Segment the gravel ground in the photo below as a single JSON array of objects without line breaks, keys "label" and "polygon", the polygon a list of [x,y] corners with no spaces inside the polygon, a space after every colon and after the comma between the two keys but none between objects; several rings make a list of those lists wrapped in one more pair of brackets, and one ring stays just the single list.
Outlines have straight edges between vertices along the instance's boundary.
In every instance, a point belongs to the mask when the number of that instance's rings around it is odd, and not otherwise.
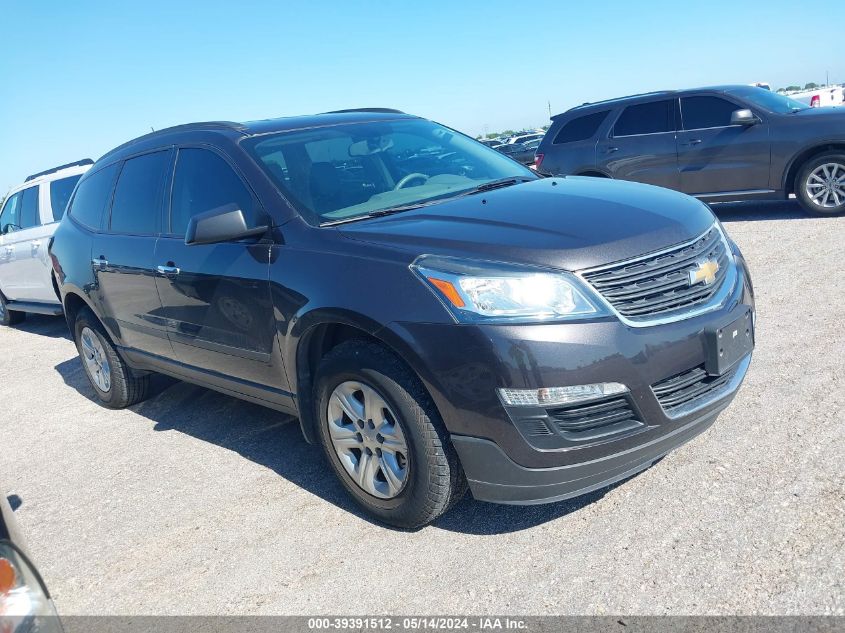
[{"label": "gravel ground", "polygon": [[316,451],[302,441],[296,424],[276,413],[201,388],[161,380],[156,397],[131,409],[114,413],[95,404],[62,319],[32,317],[19,328],[0,330],[0,372],[4,413],[0,418],[0,492],[11,496],[30,549],[63,614],[531,613],[536,614],[845,614],[845,380],[845,279],[841,255],[845,238],[845,219],[809,219],[792,203],[720,205],[716,210],[750,262],[758,296],[758,345],[751,371],[735,402],[711,429],[637,477],[575,501],[521,508],[480,503],[468,498],[434,525],[412,533],[388,530],[358,515]]}]

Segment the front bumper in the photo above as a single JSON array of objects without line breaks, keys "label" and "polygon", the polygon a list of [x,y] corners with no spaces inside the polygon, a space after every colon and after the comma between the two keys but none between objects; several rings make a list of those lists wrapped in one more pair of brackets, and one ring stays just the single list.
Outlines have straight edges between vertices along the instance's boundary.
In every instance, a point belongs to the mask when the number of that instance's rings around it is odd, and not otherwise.
[{"label": "front bumper", "polygon": [[[405,354],[426,385],[450,433],[475,498],[502,503],[542,503],[581,495],[639,472],[670,451],[708,428],[734,397],[750,364],[750,355],[738,363],[727,381],[689,405],[671,409],[657,396],[654,387],[706,363],[706,329],[724,326],[753,308],[754,299],[742,260],[738,260],[740,275],[731,295],[719,309],[688,319],[652,327],[631,327],[614,318],[568,323],[528,325],[474,325],[393,323],[385,333],[387,340]],[[638,423],[613,433],[584,435],[560,433],[540,438],[532,436],[513,408],[507,409],[497,397],[497,388],[534,389],[598,383],[617,382],[627,386],[626,403]]]},{"label": "front bumper", "polygon": [[646,469],[668,452],[697,436],[712,425],[721,411],[730,403],[750,363],[750,357],[746,357],[738,369],[735,386],[712,406],[703,408],[693,415],[687,416],[683,422],[645,442],[634,444],[592,460],[547,468],[526,468],[514,462],[492,441],[472,437],[453,435],[452,441],[467,475],[469,485],[475,498],[484,501],[509,504],[534,504],[558,501],[582,495],[624,479]]}]

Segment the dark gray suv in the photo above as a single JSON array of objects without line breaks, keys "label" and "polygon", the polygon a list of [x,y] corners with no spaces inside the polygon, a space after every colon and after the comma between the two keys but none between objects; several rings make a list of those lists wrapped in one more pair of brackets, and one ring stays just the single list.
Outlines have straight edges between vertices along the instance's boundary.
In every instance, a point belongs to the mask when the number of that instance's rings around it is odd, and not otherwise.
[{"label": "dark gray suv", "polygon": [[199,123],[162,130],[125,144],[100,158],[77,186],[50,250],[65,313],[93,393],[106,407],[126,408],[147,396],[150,372],[170,375],[297,416],[306,439],[322,445],[329,465],[356,501],[372,515],[398,526],[415,527],[435,519],[461,497],[467,485],[478,500],[529,505],[577,496],[633,475],[709,427],[732,400],[752,361],[754,294],[743,257],[704,203],[666,189],[587,178],[542,178],[492,149],[441,125],[391,110],[339,112],[246,123]]},{"label": "dark gray suv", "polygon": [[749,86],[724,86],[690,90],[657,92],[581,105],[557,116],[538,149],[536,162],[539,172],[551,175],[587,175],[635,181],[670,188],[713,202],[759,199],[781,199],[794,193],[807,212],[826,215],[845,213],[845,108],[814,108],[761,88]]}]

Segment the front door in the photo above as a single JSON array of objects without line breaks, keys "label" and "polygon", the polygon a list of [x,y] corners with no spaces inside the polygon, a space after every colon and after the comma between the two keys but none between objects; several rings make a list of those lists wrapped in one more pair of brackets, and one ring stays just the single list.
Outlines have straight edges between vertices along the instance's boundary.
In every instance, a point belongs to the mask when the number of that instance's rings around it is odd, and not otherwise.
[{"label": "front door", "polygon": [[608,138],[600,140],[596,149],[597,166],[610,174],[613,178],[661,186],[678,190],[680,185],[675,134],[675,100],[666,99],[632,105],[623,110],[617,119]]},{"label": "front door", "polygon": [[768,124],[763,121],[751,126],[731,125],[731,114],[735,111],[746,107],[723,97],[711,95],[701,95],[681,98],[681,119],[683,128],[678,134],[678,155],[682,192],[695,195],[747,191],[763,191],[769,189],[771,155]]},{"label": "front door", "polygon": [[16,279],[14,274],[16,246],[19,240],[17,234],[21,228],[21,221],[20,214],[23,192],[17,192],[7,198],[0,214],[0,289],[6,298],[12,300],[17,299]]},{"label": "front door", "polygon": [[178,153],[171,194],[171,205],[166,234],[158,241],[155,258],[158,274],[156,282],[177,360],[190,366],[236,379],[284,390],[287,385],[283,370],[278,364],[278,354],[274,354],[276,328],[270,291],[269,274],[271,246],[253,241],[187,246],[183,239],[191,216],[234,203],[243,213],[250,227],[268,223],[256,200],[240,177],[225,159],[211,150],[198,148],[183,148]]},{"label": "front door", "polygon": [[12,223],[7,230],[4,242],[4,291],[9,299],[30,302],[54,302],[59,301],[52,287],[49,259],[47,255],[47,243],[51,229],[42,225],[39,200],[40,185],[33,185],[19,192],[19,215],[17,221]]},{"label": "front door", "polygon": [[158,236],[166,174],[172,163],[172,151],[166,150],[143,155],[125,161],[117,178],[112,205],[103,222],[103,232],[96,235],[92,250],[92,260],[97,282],[96,292],[107,325],[115,333],[123,346],[151,354],[171,357],[172,353],[155,279],[154,255]]}]

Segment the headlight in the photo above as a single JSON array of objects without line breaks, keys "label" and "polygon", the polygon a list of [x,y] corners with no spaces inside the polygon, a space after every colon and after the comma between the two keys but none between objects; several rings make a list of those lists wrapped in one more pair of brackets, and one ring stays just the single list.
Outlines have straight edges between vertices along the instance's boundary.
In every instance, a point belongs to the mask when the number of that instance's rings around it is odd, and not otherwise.
[{"label": "headlight", "polygon": [[562,272],[553,272],[535,268],[485,262],[474,262],[445,257],[423,255],[411,265],[412,270],[425,282],[460,321],[509,321],[513,320],[546,321],[604,315],[604,311],[586,288],[580,284],[575,276]]},{"label": "headlight", "polygon": [[7,541],[0,541],[0,631],[16,633],[28,633],[34,631],[46,633],[61,633],[62,629],[54,607],[38,574],[26,557],[13,545]]}]

